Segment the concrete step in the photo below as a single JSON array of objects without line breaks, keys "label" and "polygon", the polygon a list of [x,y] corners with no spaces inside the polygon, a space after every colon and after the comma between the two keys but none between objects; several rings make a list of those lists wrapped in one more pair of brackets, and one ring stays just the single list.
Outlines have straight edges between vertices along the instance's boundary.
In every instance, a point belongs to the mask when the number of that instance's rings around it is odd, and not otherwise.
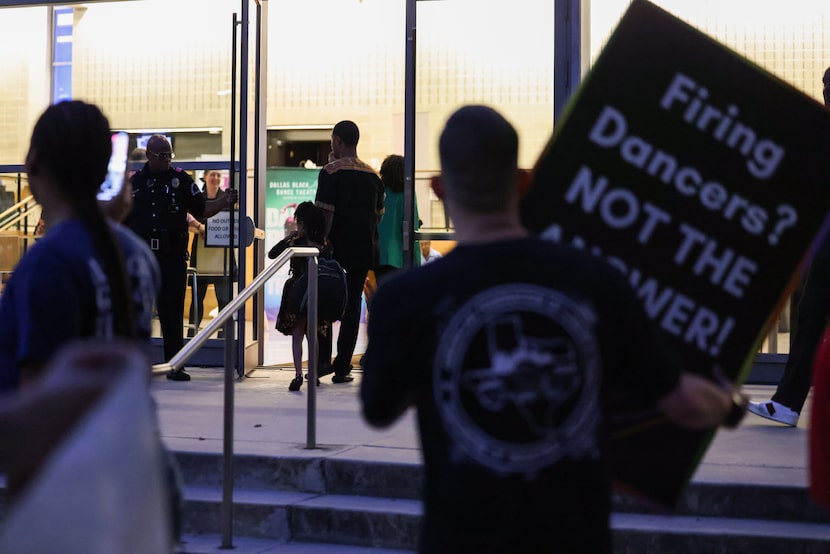
[{"label": "concrete step", "polygon": [[[679,516],[717,517],[739,519],[756,519],[778,521],[791,521],[830,524],[830,513],[817,505],[811,500],[805,487],[777,484],[749,484],[741,483],[692,481],[673,514]],[[660,510],[629,496],[615,494],[613,498],[613,508],[615,512],[664,515],[666,510]]]},{"label": "concrete step", "polygon": [[614,513],[611,519],[615,554],[639,554],[645,552],[690,552],[712,554],[727,554],[757,552],[767,554],[825,554],[830,551],[830,525],[819,523],[806,523],[750,519],[714,518],[687,516],[664,516]]},{"label": "concrete step", "polygon": [[[382,462],[329,457],[273,457],[249,455],[235,455],[234,460],[234,487],[367,496],[375,496],[416,500],[422,497],[423,478],[422,466],[417,464]],[[180,466],[186,485],[222,485],[223,459],[221,455],[186,452],[176,452],[175,457]]]},{"label": "concrete step", "polygon": [[348,546],[340,544],[308,543],[274,540],[253,539],[248,537],[240,537],[234,536],[231,542],[234,550],[221,549],[222,539],[221,535],[185,535],[175,549],[175,554],[226,554],[230,552],[237,554],[365,554],[405,554],[412,551],[379,548]]},{"label": "concrete step", "polygon": [[[423,483],[423,473],[421,464],[381,462],[331,457],[294,457],[274,458],[262,456],[240,455],[234,457],[234,484],[236,488],[339,495],[420,500]],[[830,514],[810,501],[805,487],[785,484],[753,484],[729,482],[692,481],[675,511],[675,515],[830,523]],[[221,487],[222,471],[222,458],[219,454],[176,453],[186,484]],[[615,495],[613,505],[614,512],[656,514],[664,513],[632,497]]]},{"label": "concrete step", "polygon": [[[362,460],[325,456],[281,457],[241,455],[234,458],[234,537],[300,546],[308,542],[410,551],[416,548],[422,509],[420,500],[423,477],[421,464]],[[830,514],[811,504],[804,487],[776,484],[752,484],[692,481],[676,513],[668,516],[630,497],[615,495],[613,520],[615,552],[725,552],[805,553],[830,552]],[[176,453],[186,482],[184,531],[188,536],[217,535],[221,529],[222,457],[216,454]]]},{"label": "concrete step", "polygon": [[[345,546],[413,551],[416,547],[421,514],[421,503],[414,500],[397,500],[371,497],[254,490],[235,490],[234,499],[234,536],[246,541],[257,540],[259,545],[290,544],[298,548],[307,541],[338,545],[338,549]],[[612,518],[614,551],[618,553],[665,552],[704,552],[708,553],[761,552],[768,554],[814,554],[830,552],[830,526],[824,523],[813,523],[715,517],[656,515],[649,514],[613,513]],[[190,538],[206,532],[214,535],[220,528],[220,487],[187,487],[184,531]],[[192,546],[183,551],[195,551]]]},{"label": "concrete step", "polygon": [[[234,492],[234,535],[246,538],[302,542],[323,541],[337,544],[394,549],[415,549],[422,510],[421,502],[416,500],[281,491],[237,488]],[[215,534],[221,531],[221,487],[205,486],[187,486],[184,491],[185,500],[183,531],[186,535]]]}]

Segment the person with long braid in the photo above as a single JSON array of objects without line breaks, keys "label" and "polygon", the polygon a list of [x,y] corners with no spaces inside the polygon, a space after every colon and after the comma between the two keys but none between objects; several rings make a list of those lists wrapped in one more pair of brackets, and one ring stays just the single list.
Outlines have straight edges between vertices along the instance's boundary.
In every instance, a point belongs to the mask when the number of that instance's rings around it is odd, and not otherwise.
[{"label": "person with long braid", "polygon": [[47,232],[20,260],[0,299],[0,392],[13,390],[38,377],[40,371],[63,345],[76,339],[93,338],[106,340],[120,338],[149,345],[154,300],[160,285],[159,269],[150,249],[128,229],[105,217],[98,205],[96,195],[106,175],[111,146],[109,122],[98,107],[79,101],[65,101],[48,107],[35,124],[25,164],[31,192],[42,208]]}]

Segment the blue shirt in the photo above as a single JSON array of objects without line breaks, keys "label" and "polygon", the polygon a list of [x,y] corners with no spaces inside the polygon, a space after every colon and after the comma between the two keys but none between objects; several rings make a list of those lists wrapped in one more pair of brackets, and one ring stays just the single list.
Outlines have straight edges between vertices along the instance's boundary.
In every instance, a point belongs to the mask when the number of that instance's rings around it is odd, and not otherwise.
[{"label": "blue shirt", "polygon": [[[23,256],[0,297],[0,391],[11,390],[20,386],[20,368],[30,364],[45,364],[62,345],[75,339],[95,337],[113,338],[114,330],[110,291],[102,263],[96,254],[90,234],[79,219],[73,219],[54,227]],[[121,225],[112,224],[123,254],[126,272],[129,274],[138,334],[149,343],[154,302],[160,283],[158,265],[151,251],[140,239]]]}]

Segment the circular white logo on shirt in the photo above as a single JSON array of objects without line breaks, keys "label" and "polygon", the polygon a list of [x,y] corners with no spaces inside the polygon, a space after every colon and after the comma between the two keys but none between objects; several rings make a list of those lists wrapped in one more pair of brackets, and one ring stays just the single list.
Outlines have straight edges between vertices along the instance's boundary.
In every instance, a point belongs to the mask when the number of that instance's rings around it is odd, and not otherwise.
[{"label": "circular white logo on shirt", "polygon": [[454,314],[439,342],[434,365],[436,403],[456,455],[465,456],[497,473],[533,473],[564,458],[581,459],[598,457],[599,391],[599,356],[593,326],[595,318],[593,311],[562,293],[545,287],[527,284],[509,284],[489,289],[473,297]]}]

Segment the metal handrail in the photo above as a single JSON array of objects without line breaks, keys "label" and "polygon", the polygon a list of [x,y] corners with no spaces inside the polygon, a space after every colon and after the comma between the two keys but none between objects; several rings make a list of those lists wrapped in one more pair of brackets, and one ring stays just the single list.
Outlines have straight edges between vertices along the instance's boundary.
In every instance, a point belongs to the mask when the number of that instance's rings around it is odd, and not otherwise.
[{"label": "metal handrail", "polygon": [[[181,369],[184,365],[209,338],[216,331],[257,292],[261,289],[274,274],[293,257],[315,257],[314,277],[316,277],[316,256],[320,254],[318,248],[308,247],[292,247],[287,249],[221,310],[205,328],[195,334],[183,348],[171,358],[169,362],[153,365],[153,375],[163,375],[172,370]],[[316,296],[312,298],[311,283],[316,283],[316,279],[309,279],[309,305],[314,302],[316,315]]]},{"label": "metal handrail", "polygon": [[[0,225],[0,232],[4,231],[17,223],[36,209],[37,203],[34,199],[31,195],[21,200],[0,214],[0,221],[1,221],[10,216],[14,216],[8,221]],[[24,209],[24,212],[18,213],[20,209]],[[30,201],[34,205],[29,206]]]},{"label": "metal handrail", "polygon": [[[278,256],[274,262],[270,265],[220,311],[207,326],[196,334],[169,362],[154,365],[152,369],[153,375],[163,375],[183,367],[185,362],[238,310],[243,307],[244,303],[260,290],[273,275],[293,257],[309,257],[308,268],[307,340],[309,349],[308,378],[309,383],[316,383],[318,358],[317,329],[317,313],[318,299],[317,286],[318,266],[317,259],[319,249],[311,247],[290,247]],[[316,448],[316,386],[309,386],[307,398],[308,403],[306,448],[311,449]],[[234,368],[226,367],[225,372],[232,372]],[[230,334],[226,334],[226,340],[229,340]]]},{"label": "metal handrail", "polygon": [[[274,262],[270,265],[220,311],[210,324],[200,331],[167,363],[154,365],[152,371],[154,375],[164,374],[171,370],[181,368],[184,364],[206,340],[238,310],[243,309],[244,303],[260,290],[275,273],[293,257],[308,257],[308,269],[307,337],[309,348],[307,410],[307,449],[316,449],[316,387],[318,355],[317,334],[317,317],[318,295],[317,287],[318,267],[317,258],[320,250],[310,247],[290,247],[280,254]],[[233,457],[233,377],[232,357],[225,355],[225,394],[223,444],[223,476],[222,517],[229,519],[222,524],[228,529],[232,527],[233,483],[232,461]],[[227,329],[225,339],[226,350],[231,347],[233,334]],[[244,363],[239,359],[236,363]]]}]

